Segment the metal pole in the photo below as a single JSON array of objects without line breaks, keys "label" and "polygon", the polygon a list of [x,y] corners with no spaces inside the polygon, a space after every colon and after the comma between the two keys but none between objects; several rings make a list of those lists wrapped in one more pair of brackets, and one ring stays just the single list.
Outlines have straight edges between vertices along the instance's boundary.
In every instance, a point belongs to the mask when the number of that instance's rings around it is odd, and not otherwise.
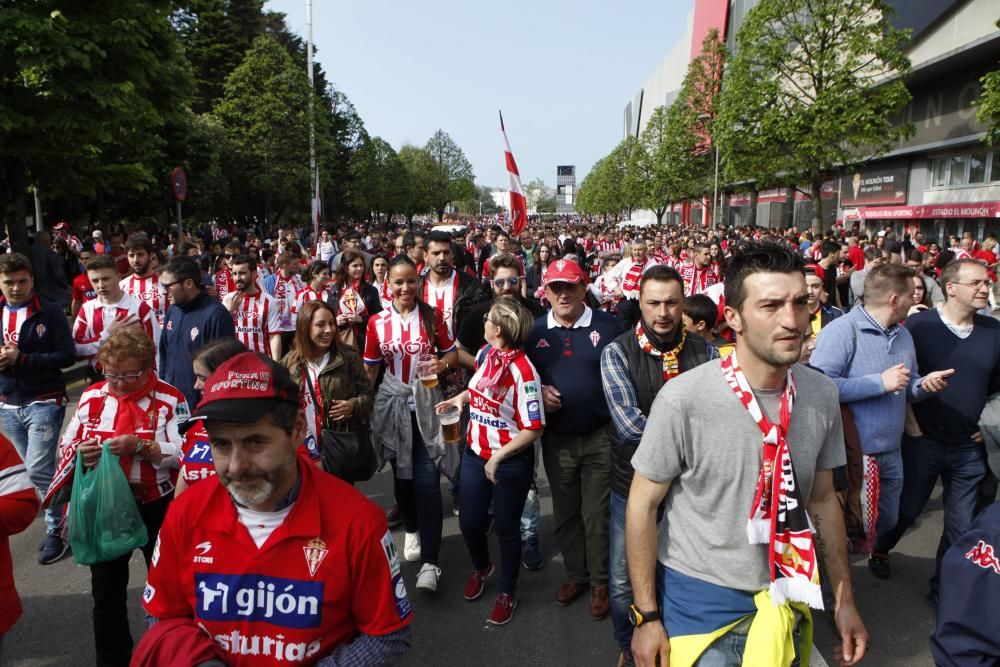
[{"label": "metal pole", "polygon": [[310,184],[312,191],[311,204],[310,208],[312,221],[313,235],[313,244],[317,243],[319,236],[319,216],[318,207],[319,179],[316,165],[315,148],[314,103],[313,44],[312,36],[313,16],[313,0],[306,0],[307,16],[307,71],[310,87],[308,102],[309,124],[309,144]]},{"label": "metal pole", "polygon": [[[178,245],[184,242],[184,237],[182,221],[182,204],[180,200],[177,200],[176,205],[176,211],[178,234]],[[175,251],[178,249],[175,247]]]},{"label": "metal pole", "polygon": [[36,232],[43,231],[44,227],[42,217],[41,205],[37,187],[33,187],[33,193],[35,212],[35,228]]},{"label": "metal pole", "polygon": [[719,201],[719,155],[720,155],[717,143],[715,146],[715,167],[714,186],[713,209],[713,230],[717,230],[718,226],[718,219],[716,213],[717,208],[721,205]]}]

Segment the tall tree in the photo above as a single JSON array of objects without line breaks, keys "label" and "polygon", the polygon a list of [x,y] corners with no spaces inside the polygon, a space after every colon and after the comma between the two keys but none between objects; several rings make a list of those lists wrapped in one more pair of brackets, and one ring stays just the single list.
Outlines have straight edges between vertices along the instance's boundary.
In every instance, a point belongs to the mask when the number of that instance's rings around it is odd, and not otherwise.
[{"label": "tall tree", "polygon": [[156,189],[162,176],[155,167],[165,153],[163,130],[169,122],[183,122],[193,83],[190,68],[180,51],[169,19],[172,3],[168,0],[151,0],[139,3],[122,0],[109,0],[99,3],[63,3],[52,0],[7,0],[0,14],[0,208],[6,217],[13,247],[24,250],[28,242],[24,223],[28,188],[37,185],[45,196],[81,195],[97,203],[92,210],[100,214],[102,198],[110,195],[122,197],[141,195]]},{"label": "tall tree", "polygon": [[351,166],[352,184],[350,194],[350,202],[378,222],[383,213],[388,217],[393,213],[403,211],[407,208],[411,194],[411,186],[409,174],[394,149],[380,137],[375,136],[365,140],[361,147],[353,156]]},{"label": "tall tree", "polygon": [[825,178],[844,164],[862,161],[881,155],[912,130],[910,126],[896,124],[893,117],[911,100],[902,78],[909,70],[909,63],[901,48],[907,34],[894,28],[888,20],[890,8],[881,0],[762,0],[748,14],[737,35],[737,49],[729,67],[719,102],[715,138],[727,161],[740,160],[740,152],[764,157],[750,162],[750,178],[769,183],[780,177],[791,183],[807,183],[813,202],[813,230],[822,230],[821,185]]},{"label": "tall tree", "polygon": [[475,196],[475,179],[472,167],[462,150],[446,132],[438,130],[425,145],[424,150],[432,159],[435,166],[431,176],[433,186],[429,194],[431,205],[440,221],[443,217],[444,211],[448,204]]},{"label": "tall tree", "polygon": [[[981,78],[982,90],[977,114],[978,118],[987,128],[987,133],[983,140],[992,145],[1000,144],[1000,69],[990,72]],[[1000,29],[1000,19],[996,25]],[[996,172],[1000,167],[994,167]]]},{"label": "tall tree", "polygon": [[[232,192],[231,206],[237,217],[248,221],[254,217],[275,224],[286,212],[296,216],[299,223],[308,219],[308,205],[310,193],[308,100],[310,92],[307,74],[295,65],[287,51],[271,37],[258,37],[243,61],[226,80],[224,97],[213,112],[225,129],[232,153],[226,160],[226,173]],[[318,140],[325,136],[322,113],[314,113]]]},{"label": "tall tree", "polygon": [[414,216],[434,209],[437,164],[427,151],[421,148],[410,145],[405,145],[398,151],[398,156],[407,172],[410,185],[410,197],[404,209],[408,221],[412,222]]}]

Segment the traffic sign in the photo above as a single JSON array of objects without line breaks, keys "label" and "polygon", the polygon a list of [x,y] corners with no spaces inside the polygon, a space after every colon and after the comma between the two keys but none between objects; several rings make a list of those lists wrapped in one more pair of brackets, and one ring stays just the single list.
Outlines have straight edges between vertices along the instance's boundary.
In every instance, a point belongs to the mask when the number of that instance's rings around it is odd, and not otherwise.
[{"label": "traffic sign", "polygon": [[172,170],[172,185],[173,191],[178,202],[182,202],[185,200],[187,193],[187,181],[185,173],[181,167],[178,167]]}]

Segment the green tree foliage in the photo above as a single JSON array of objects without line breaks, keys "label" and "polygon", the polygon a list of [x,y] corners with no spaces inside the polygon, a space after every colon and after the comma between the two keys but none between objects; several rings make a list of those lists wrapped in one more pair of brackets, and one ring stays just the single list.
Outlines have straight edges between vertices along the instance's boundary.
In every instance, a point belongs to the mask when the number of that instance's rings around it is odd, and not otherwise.
[{"label": "green tree foliage", "polygon": [[391,216],[392,213],[406,211],[412,192],[409,173],[394,149],[383,139],[377,136],[366,139],[360,148],[353,156],[351,168],[351,182],[350,201],[352,205],[363,211],[377,221],[382,215]]},{"label": "green tree foliage", "polygon": [[594,165],[581,184],[577,193],[576,204],[577,211],[586,215],[598,215],[618,221],[623,213],[628,217],[634,208],[640,205],[641,195],[641,174],[634,171],[637,163],[633,156],[636,149],[637,140],[633,137],[628,137]]},{"label": "green tree foliage", "polygon": [[447,204],[475,197],[475,179],[472,167],[462,150],[446,132],[438,130],[425,145],[424,150],[431,158],[434,164],[428,177],[430,181],[428,191],[429,203],[440,221],[443,217]]},{"label": "green tree foliage", "polygon": [[437,166],[434,160],[426,150],[410,145],[405,145],[398,151],[398,156],[407,172],[410,185],[410,197],[403,211],[410,222],[415,215],[428,212],[434,209],[434,193],[437,186],[435,175]]},{"label": "green tree foliage", "polygon": [[171,3],[166,0],[152,0],[141,3],[113,0],[97,3],[59,3],[52,0],[6,0],[0,13],[0,197],[14,247],[23,250],[27,243],[24,220],[28,187],[38,186],[44,197],[90,197],[92,214],[102,213],[101,201],[156,192],[163,174],[157,172],[156,164],[165,154],[164,128],[171,123],[182,124],[193,84],[190,68],[183,57],[170,22]]},{"label": "green tree foliage", "polygon": [[[308,102],[310,91],[307,74],[295,65],[290,55],[275,39],[266,36],[257,38],[243,61],[226,80],[224,96],[213,112],[225,129],[229,153],[225,158],[224,167],[231,190],[230,208],[235,218],[248,222],[253,218],[276,224],[285,214],[298,215],[298,223],[308,219],[310,191]],[[326,144],[323,113],[314,113],[318,144]]]},{"label": "green tree foliage", "polygon": [[738,48],[729,65],[719,102],[715,136],[731,172],[743,170],[742,176],[765,184],[779,180],[808,183],[814,204],[813,229],[819,233],[822,223],[820,188],[824,179],[842,165],[879,156],[911,131],[910,126],[894,124],[893,115],[901,111],[911,98],[901,78],[909,71],[909,62],[900,49],[907,35],[893,27],[888,20],[889,7],[881,0],[762,0],[749,13],[737,36]]},{"label": "green tree foliage", "polygon": [[[987,128],[987,133],[983,140],[992,145],[1000,144],[1000,70],[994,70],[981,78],[982,89],[977,117]],[[996,25],[1000,29],[1000,19]]]},{"label": "green tree foliage", "polygon": [[523,190],[525,195],[529,211],[533,210],[539,213],[554,213],[556,206],[556,200],[554,195],[546,185],[543,180],[539,178],[535,178],[523,186]]}]

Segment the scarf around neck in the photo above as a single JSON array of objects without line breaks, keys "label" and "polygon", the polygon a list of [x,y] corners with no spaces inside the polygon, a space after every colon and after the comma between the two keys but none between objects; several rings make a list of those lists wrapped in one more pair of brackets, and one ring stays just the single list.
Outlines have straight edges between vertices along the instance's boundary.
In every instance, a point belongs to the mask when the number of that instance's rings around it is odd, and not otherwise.
[{"label": "scarf around neck", "polygon": [[805,500],[797,479],[786,439],[796,392],[794,377],[789,368],[779,408],[779,423],[773,424],[762,410],[745,375],[740,367],[735,350],[720,364],[727,383],[757,424],[763,435],[762,465],[747,526],[748,537],[750,544],[767,544],[770,581],[769,592],[776,605],[786,602],[802,602],[816,609],[823,609],[812,524],[806,511]]},{"label": "scarf around neck", "polygon": [[672,349],[664,351],[659,350],[645,333],[641,318],[634,329],[640,347],[643,352],[652,356],[661,358],[664,383],[680,374],[679,361],[679,356],[685,344],[687,335],[686,328],[682,323],[679,343]]},{"label": "scarf around neck", "polygon": [[138,402],[152,393],[158,381],[155,371],[150,370],[148,378],[141,386],[129,393],[119,395],[109,390],[109,394],[117,401],[118,405],[113,426],[113,437],[134,434],[141,430],[155,429],[155,403],[150,405],[148,410],[139,409]]},{"label": "scarf around neck", "polygon": [[499,381],[507,370],[511,364],[522,350],[517,349],[508,351],[504,351],[495,347],[491,347],[487,353],[483,365],[483,372],[476,386],[476,390],[481,393],[486,393],[498,385]]}]

